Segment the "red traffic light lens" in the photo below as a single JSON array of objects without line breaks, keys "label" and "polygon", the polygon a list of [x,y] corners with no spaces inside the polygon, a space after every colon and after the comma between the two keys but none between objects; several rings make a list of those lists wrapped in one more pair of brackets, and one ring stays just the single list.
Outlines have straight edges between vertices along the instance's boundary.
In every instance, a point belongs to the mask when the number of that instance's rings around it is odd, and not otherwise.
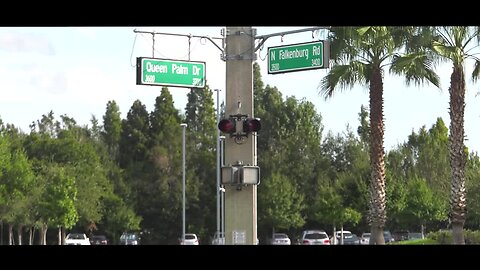
[{"label": "red traffic light lens", "polygon": [[219,130],[225,133],[231,133],[235,132],[235,121],[232,119],[222,119],[218,124],[218,126]]},{"label": "red traffic light lens", "polygon": [[248,118],[244,120],[243,125],[243,131],[246,133],[254,132],[258,132],[261,128],[261,124],[260,119],[256,118]]}]

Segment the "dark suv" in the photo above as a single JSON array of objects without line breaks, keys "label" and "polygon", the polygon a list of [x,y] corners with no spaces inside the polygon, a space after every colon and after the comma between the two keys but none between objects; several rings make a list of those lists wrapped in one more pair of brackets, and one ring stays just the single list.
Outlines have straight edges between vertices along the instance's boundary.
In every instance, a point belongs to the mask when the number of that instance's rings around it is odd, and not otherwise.
[{"label": "dark suv", "polygon": [[123,233],[120,238],[120,240],[119,244],[122,245],[139,245],[140,243],[140,237],[135,233]]},{"label": "dark suv", "polygon": [[105,235],[94,235],[89,238],[91,245],[107,245],[108,243],[108,241]]},{"label": "dark suv", "polygon": [[391,231],[385,230],[384,233],[384,237],[385,243],[395,242],[393,241],[395,241],[390,232]]}]

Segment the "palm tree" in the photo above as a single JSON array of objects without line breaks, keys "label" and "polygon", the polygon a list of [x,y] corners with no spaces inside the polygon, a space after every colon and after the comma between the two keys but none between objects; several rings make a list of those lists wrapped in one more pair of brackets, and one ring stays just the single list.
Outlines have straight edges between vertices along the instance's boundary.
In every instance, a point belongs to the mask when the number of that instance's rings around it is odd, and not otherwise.
[{"label": "palm tree", "polygon": [[[371,179],[369,187],[369,208],[367,217],[371,230],[371,237],[370,244],[386,244],[383,235],[386,218],[386,207],[384,150],[383,80],[384,68],[389,65],[391,73],[405,75],[407,84],[412,81],[419,85],[427,80],[438,86],[439,82],[438,76],[434,73],[432,64],[424,52],[420,51],[410,53],[411,48],[419,48],[414,46],[420,39],[420,28],[412,27],[386,27],[377,26],[373,27],[331,27],[330,44],[330,55],[333,65],[329,72],[322,80],[320,94],[324,95],[326,99],[332,97],[337,86],[343,89],[352,87],[357,83],[369,88],[370,126],[370,147]],[[403,51],[410,52],[405,55],[399,55]]]},{"label": "palm tree", "polygon": [[450,97],[449,105],[450,123],[449,146],[449,157],[451,169],[451,179],[450,208],[449,217],[452,228],[453,238],[453,244],[465,244],[463,229],[466,217],[465,165],[468,150],[464,146],[464,124],[465,94],[466,90],[465,83],[465,63],[467,59],[473,59],[475,63],[471,77],[474,82],[477,80],[480,73],[480,60],[471,52],[478,47],[480,39],[478,27],[455,26],[453,27],[432,27],[433,41],[430,43],[432,51],[436,54],[437,58],[443,61],[451,61],[453,64],[453,70],[450,79],[449,93]]}]

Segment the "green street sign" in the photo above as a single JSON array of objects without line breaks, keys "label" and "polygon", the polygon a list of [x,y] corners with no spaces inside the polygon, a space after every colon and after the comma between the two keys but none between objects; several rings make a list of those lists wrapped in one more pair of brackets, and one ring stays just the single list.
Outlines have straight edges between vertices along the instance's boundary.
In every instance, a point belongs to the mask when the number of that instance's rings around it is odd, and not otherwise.
[{"label": "green street sign", "polygon": [[274,74],[323,68],[328,68],[329,54],[325,47],[327,47],[324,41],[316,41],[314,42],[294,44],[285,46],[269,47],[268,50],[268,74]]},{"label": "green street sign", "polygon": [[205,71],[206,67],[205,62],[198,62],[175,60],[161,59],[153,58],[137,57],[137,70],[136,85],[156,85],[193,88],[205,88]]}]

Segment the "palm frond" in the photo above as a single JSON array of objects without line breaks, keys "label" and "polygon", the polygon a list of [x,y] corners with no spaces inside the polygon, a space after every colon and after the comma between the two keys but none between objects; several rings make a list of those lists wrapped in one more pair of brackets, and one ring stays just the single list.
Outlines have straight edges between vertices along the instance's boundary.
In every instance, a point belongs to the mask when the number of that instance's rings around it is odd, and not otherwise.
[{"label": "palm frond", "polygon": [[405,76],[407,87],[412,81],[416,85],[420,85],[424,83],[429,82],[440,88],[440,80],[438,75],[434,72],[435,65],[426,53],[421,52],[417,53],[412,53],[407,55],[401,56],[397,55],[393,57],[392,64],[390,67],[390,73],[397,75],[403,75]]},{"label": "palm frond", "polygon": [[472,74],[472,81],[475,82],[477,81],[479,76],[480,76],[480,62],[479,60],[475,60],[474,67]]},{"label": "palm frond", "polygon": [[319,86],[320,90],[319,94],[326,99],[332,97],[334,93],[334,91],[337,87],[341,90],[344,90],[348,88],[351,88],[357,83],[365,85],[367,81],[367,77],[365,76],[368,65],[358,61],[353,61],[348,65],[336,65],[331,68],[329,73],[322,79]]},{"label": "palm frond", "polygon": [[366,26],[368,27],[360,27],[356,29],[358,30],[356,30],[359,35],[359,36],[363,36],[368,34],[368,32],[375,32],[375,28],[370,26]]},{"label": "palm frond", "polygon": [[449,46],[442,42],[437,41],[433,41],[432,46],[433,51],[442,57],[452,60],[453,60],[454,56],[456,52],[455,47]]}]

